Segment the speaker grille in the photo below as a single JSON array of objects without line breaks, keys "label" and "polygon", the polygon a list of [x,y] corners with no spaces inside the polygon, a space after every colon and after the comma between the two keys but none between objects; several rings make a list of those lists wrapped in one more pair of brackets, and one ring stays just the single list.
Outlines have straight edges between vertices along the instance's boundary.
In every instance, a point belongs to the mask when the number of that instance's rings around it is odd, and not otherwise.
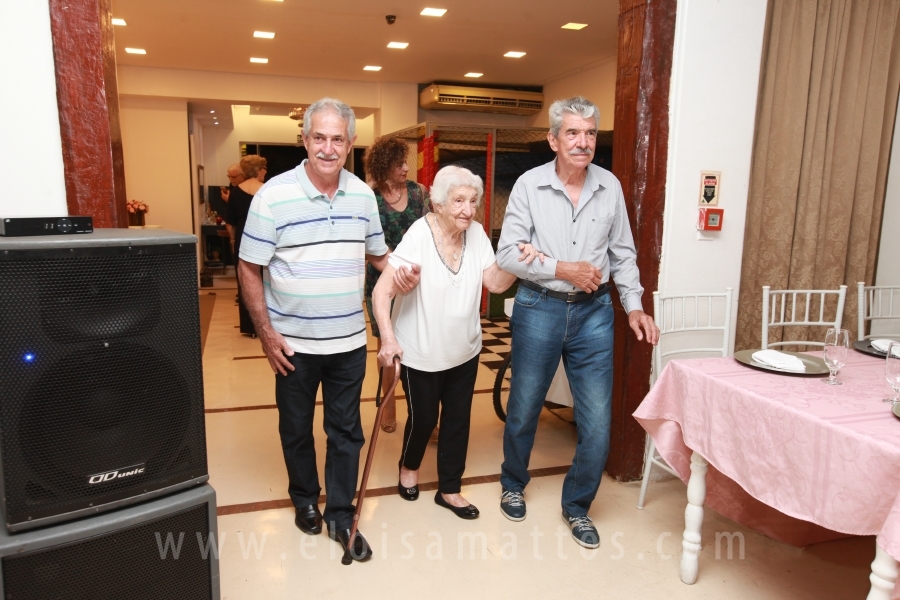
[{"label": "speaker grille", "polygon": [[[43,550],[2,558],[4,598],[8,600],[120,600],[126,598],[133,600],[208,600],[212,594],[210,556],[205,559],[201,550],[206,550],[209,536],[208,505],[204,504],[153,521]],[[181,542],[177,558],[173,556],[172,543],[177,547],[180,538]],[[166,548],[167,538],[171,532],[170,545]],[[202,548],[198,541],[198,532],[202,541]],[[167,557],[161,558],[164,549]]]},{"label": "speaker grille", "polygon": [[[141,254],[136,256],[113,256],[101,261],[82,259],[74,263],[70,260],[49,262],[43,265],[46,273],[40,296],[40,320],[42,329],[57,342],[72,343],[93,340],[107,340],[145,334],[157,325],[160,312],[159,258]],[[72,277],[72,272],[78,272],[78,277]]]},{"label": "speaker grille", "polygon": [[0,351],[0,429],[7,524],[22,523],[102,505],[160,489],[207,474],[194,246],[158,246],[97,248],[4,254],[0,260],[0,326],[5,338]]}]

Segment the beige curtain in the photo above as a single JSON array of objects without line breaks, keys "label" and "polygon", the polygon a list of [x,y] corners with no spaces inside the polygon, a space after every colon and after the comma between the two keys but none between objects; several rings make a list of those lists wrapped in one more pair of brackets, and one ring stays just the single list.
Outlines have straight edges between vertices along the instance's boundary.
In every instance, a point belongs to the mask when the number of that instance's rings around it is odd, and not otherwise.
[{"label": "beige curtain", "polygon": [[[770,0],[747,214],[735,349],[760,348],[762,285],[777,289],[836,289],[842,284],[849,285],[843,323],[856,340],[856,281],[873,284],[889,156],[900,80],[900,0]],[[770,342],[786,339],[824,339],[824,332],[801,329],[794,331],[771,330]]]}]

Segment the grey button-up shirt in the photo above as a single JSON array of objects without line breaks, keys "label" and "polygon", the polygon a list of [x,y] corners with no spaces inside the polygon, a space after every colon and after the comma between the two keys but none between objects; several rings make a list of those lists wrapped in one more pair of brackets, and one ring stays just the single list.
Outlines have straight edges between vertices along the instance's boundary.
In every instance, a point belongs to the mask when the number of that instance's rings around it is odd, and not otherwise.
[{"label": "grey button-up shirt", "polygon": [[[588,262],[601,270],[603,283],[613,277],[626,311],[642,310],[641,299],[643,292],[636,263],[636,253],[620,183],[612,173],[595,165],[590,164],[576,210],[556,172],[556,160],[526,172],[518,179],[511,192],[496,255],[498,264],[502,269],[554,291],[567,292],[582,291],[570,282],[555,278],[557,261]],[[519,261],[518,243],[530,243],[548,257],[543,264],[537,259],[529,265]]]}]

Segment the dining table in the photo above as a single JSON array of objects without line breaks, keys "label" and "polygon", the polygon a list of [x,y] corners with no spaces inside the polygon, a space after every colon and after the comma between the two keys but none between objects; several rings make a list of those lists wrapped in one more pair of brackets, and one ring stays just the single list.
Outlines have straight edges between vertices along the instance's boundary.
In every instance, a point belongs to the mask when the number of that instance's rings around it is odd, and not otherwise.
[{"label": "dining table", "polygon": [[823,376],[798,375],[753,368],[730,357],[675,359],[668,363],[633,416],[653,439],[660,454],[688,486],[680,574],[682,582],[691,584],[697,581],[704,506],[771,538],[798,546],[854,535],[876,535],[876,555],[871,567],[869,600],[900,598],[895,588],[900,550],[900,420],[883,400],[892,394],[884,374],[885,360],[851,350],[837,377],[842,385],[825,385]]}]

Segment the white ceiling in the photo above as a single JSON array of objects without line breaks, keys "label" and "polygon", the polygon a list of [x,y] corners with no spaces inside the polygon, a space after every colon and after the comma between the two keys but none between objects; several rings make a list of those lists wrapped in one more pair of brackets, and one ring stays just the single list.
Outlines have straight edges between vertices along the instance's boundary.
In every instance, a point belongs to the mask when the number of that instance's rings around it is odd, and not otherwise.
[{"label": "white ceiling", "polygon": [[[113,16],[126,19],[126,27],[115,27],[118,64],[171,68],[370,81],[429,83],[436,80],[468,81],[483,84],[541,85],[616,54],[618,0],[422,0],[415,2],[396,0],[332,0],[325,2],[298,0],[113,0]],[[425,17],[418,14],[426,6],[449,9],[442,18]],[[569,21],[589,24],[579,32],[559,28]],[[275,31],[273,40],[253,38],[253,30]],[[409,42],[406,50],[387,49],[388,41]],[[502,57],[506,51],[525,51],[527,56],[517,59]],[[469,71],[485,73],[480,80],[467,80],[462,76]],[[125,54],[124,47],[144,48],[147,55]],[[269,58],[268,64],[250,64],[250,56]],[[363,65],[382,65],[380,72],[363,72]],[[396,24],[388,26],[384,16],[396,14]]]}]

